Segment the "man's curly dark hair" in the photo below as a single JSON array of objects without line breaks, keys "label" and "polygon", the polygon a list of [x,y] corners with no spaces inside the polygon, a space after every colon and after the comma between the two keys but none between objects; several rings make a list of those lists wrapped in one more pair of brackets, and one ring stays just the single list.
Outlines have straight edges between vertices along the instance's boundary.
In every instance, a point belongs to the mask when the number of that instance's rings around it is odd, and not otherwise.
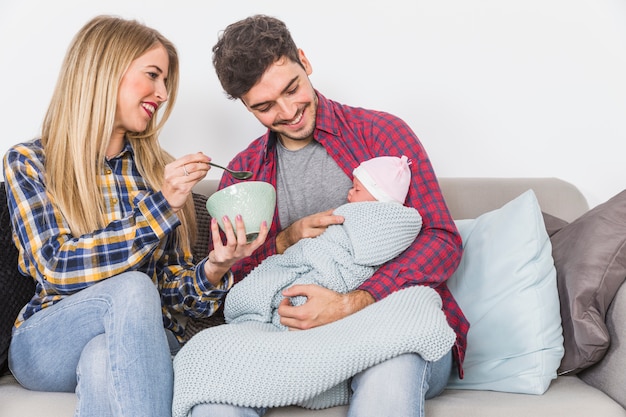
[{"label": "man's curly dark hair", "polygon": [[285,23],[278,19],[264,15],[254,15],[229,25],[221,34],[213,49],[213,64],[222,87],[230,99],[239,99],[255,85],[270,66],[283,57],[302,65],[299,59],[298,50]]}]

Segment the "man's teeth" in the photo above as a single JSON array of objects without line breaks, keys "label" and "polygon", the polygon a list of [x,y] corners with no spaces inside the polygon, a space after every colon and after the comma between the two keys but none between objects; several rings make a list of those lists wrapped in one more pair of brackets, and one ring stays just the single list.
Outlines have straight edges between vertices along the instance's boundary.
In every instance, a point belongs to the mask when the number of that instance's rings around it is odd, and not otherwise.
[{"label": "man's teeth", "polygon": [[293,125],[294,125],[300,122],[302,118],[303,114],[303,112],[300,112],[296,118],[292,121],[286,124]]}]

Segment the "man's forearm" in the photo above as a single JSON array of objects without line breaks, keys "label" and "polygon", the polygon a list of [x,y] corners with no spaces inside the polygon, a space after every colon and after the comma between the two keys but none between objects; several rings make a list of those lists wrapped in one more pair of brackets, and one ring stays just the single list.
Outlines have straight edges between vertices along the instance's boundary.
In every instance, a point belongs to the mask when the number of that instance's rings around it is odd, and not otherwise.
[{"label": "man's forearm", "polygon": [[364,290],[358,290],[358,289],[344,295],[344,300],[343,311],[345,312],[344,317],[359,311],[364,308],[374,303],[375,301],[374,297],[368,292]]},{"label": "man's forearm", "polygon": [[281,254],[285,252],[285,251],[291,244],[289,240],[289,228],[287,228],[277,234],[275,241],[276,253]]}]

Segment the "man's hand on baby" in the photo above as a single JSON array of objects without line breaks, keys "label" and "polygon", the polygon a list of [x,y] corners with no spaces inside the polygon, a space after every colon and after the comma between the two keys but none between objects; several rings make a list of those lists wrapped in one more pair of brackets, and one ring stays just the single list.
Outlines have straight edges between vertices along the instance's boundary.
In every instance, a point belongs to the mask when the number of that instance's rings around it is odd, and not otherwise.
[{"label": "man's hand on baby", "polygon": [[[303,330],[327,324],[343,318],[357,311],[374,302],[374,298],[367,292],[360,290],[356,290],[346,294],[341,294],[321,286],[310,284],[305,285],[295,285],[286,289],[281,293],[286,297],[279,306],[278,311],[282,324],[291,329]],[[292,306],[288,298],[298,296],[303,296],[307,298],[307,302],[299,306]]]},{"label": "man's hand on baby", "polygon": [[304,238],[311,238],[316,237],[323,233],[328,226],[335,224],[341,224],[344,220],[343,216],[333,215],[334,208],[324,212],[313,214],[298,220],[278,234],[276,240],[277,253],[283,253],[286,249]]}]

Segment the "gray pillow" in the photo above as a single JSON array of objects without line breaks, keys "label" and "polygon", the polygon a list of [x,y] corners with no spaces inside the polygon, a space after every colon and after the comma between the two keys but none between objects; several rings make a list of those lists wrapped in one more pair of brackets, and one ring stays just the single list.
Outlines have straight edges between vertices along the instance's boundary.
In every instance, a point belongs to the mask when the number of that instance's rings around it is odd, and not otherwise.
[{"label": "gray pillow", "polygon": [[568,222],[564,220],[552,215],[548,213],[542,212],[542,214],[546,230],[549,236],[551,237],[557,232],[567,225],[568,225]]},{"label": "gray pillow", "polygon": [[605,322],[606,312],[617,291],[626,278],[626,189],[604,203],[595,207],[577,219],[561,228],[551,236],[553,256],[556,268],[563,326],[565,354],[558,371],[559,374],[574,374],[592,365],[602,359],[610,343],[609,335]]}]

